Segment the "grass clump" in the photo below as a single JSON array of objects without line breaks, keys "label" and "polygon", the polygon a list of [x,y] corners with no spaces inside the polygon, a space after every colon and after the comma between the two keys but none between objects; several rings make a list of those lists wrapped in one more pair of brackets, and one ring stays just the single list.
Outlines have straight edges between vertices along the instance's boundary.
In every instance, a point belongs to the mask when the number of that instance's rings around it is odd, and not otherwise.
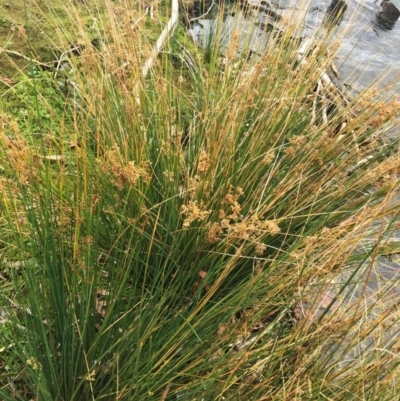
[{"label": "grass clump", "polygon": [[[353,285],[362,282],[362,272],[373,269],[379,255],[393,253],[398,249],[389,239],[398,226],[398,144],[382,146],[379,139],[397,123],[398,102],[369,89],[343,107],[332,108],[326,121],[323,108],[315,107],[328,100],[314,89],[331,60],[327,55],[328,39],[302,63],[290,26],[286,35],[270,35],[268,49],[258,58],[236,58],[238,42],[234,33],[223,64],[217,51],[205,54],[186,45],[180,32],[180,43],[197,63],[189,69],[186,62],[172,64],[168,46],[146,78],[140,72],[153,44],[146,40],[146,20],[139,10],[130,10],[134,29],[109,8],[109,18],[100,26],[102,50],[93,47],[79,20],[79,13],[73,14],[84,45],[79,57],[68,59],[74,68],[63,112],[52,113],[50,125],[40,106],[31,106],[32,127],[41,124],[41,135],[34,135],[27,121],[18,124],[10,114],[2,114],[1,155],[2,254],[9,279],[22,280],[21,289],[6,284],[1,307],[7,314],[2,350],[8,368],[1,376],[1,396],[7,400],[176,400],[241,400],[392,399],[398,392],[397,340],[387,335],[396,332],[398,317],[397,303],[386,295],[396,282],[392,281],[369,298],[352,300],[346,295]],[[295,311],[334,282],[333,313],[323,312],[317,319],[296,317]],[[32,76],[36,99],[47,99],[44,90]],[[59,38],[69,45],[68,33],[59,26]]]}]

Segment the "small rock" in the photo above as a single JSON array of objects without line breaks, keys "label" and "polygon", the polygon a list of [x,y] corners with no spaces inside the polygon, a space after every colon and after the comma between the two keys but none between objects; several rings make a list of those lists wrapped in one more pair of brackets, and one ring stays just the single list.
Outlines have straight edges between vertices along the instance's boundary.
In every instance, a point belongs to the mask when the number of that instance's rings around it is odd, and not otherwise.
[{"label": "small rock", "polygon": [[332,0],[331,4],[328,6],[326,14],[329,21],[334,21],[339,22],[347,9],[347,5],[345,1],[341,0]]},{"label": "small rock", "polygon": [[399,19],[400,15],[400,10],[391,2],[387,0],[383,0],[381,4],[381,8],[380,9],[377,13],[377,17],[385,21],[392,23],[396,22]]}]

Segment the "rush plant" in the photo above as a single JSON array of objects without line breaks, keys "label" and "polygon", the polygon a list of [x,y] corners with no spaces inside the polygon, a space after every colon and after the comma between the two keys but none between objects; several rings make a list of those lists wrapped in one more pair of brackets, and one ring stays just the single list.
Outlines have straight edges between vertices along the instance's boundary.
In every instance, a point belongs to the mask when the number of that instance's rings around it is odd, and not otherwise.
[{"label": "rush plant", "polygon": [[[397,303],[387,295],[395,284],[395,278],[367,297],[363,280],[374,268],[380,255],[394,254],[398,249],[390,238],[398,227],[399,156],[396,143],[383,143],[384,134],[398,124],[399,102],[370,87],[354,99],[334,103],[338,91],[329,96],[316,88],[333,58],[327,51],[336,47],[330,30],[322,27],[304,53],[299,52],[300,42],[293,38],[298,26],[291,21],[283,21],[284,33],[270,32],[267,48],[258,58],[239,53],[238,33],[233,32],[225,56],[216,49],[205,54],[188,42],[182,30],[174,34],[147,75],[143,77],[143,65],[152,54],[152,24],[169,11],[169,5],[157,3],[152,20],[131,2],[105,2],[98,5],[108,18],[96,20],[101,46],[93,47],[93,38],[80,17],[81,4],[68,9],[81,41],[79,55],[66,57],[71,65],[63,112],[51,113],[52,124],[44,124],[41,136],[19,127],[12,115],[2,114],[0,187],[1,191],[1,233],[5,275],[19,285],[4,292],[2,302],[5,335],[0,346],[3,368],[0,393],[5,400],[251,400],[393,399],[399,392]],[[55,23],[62,49],[70,49],[72,33]],[[39,103],[46,97],[34,77],[25,77],[34,83]],[[42,108],[32,107],[30,118],[40,125]],[[324,296],[325,308],[319,315],[316,303]],[[326,305],[327,287],[335,290]],[[357,286],[361,295],[352,297]]]}]

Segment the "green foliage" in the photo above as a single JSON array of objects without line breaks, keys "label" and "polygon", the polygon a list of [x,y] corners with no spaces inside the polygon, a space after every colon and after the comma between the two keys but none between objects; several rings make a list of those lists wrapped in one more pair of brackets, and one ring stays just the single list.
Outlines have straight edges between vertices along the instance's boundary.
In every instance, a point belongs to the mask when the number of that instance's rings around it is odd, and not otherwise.
[{"label": "green foliage", "polygon": [[8,20],[5,16],[1,15],[0,18],[0,29],[5,29],[9,28],[11,24],[10,25],[10,21],[8,21]]},{"label": "green foliage", "polygon": [[[32,65],[28,70],[26,75],[16,77],[17,83],[3,96],[4,112],[9,114],[15,116],[21,131],[28,136],[33,134],[45,135],[50,133],[56,135],[60,133],[59,119],[54,116],[65,115],[64,123],[69,124],[72,120],[70,112],[64,113],[69,107],[64,95],[56,80],[53,78],[54,72],[48,72],[41,70],[39,66]],[[59,81],[63,85],[65,85],[63,81]]]},{"label": "green foliage", "polygon": [[[8,370],[2,377],[1,397],[6,400],[173,400],[180,398],[191,400],[353,399],[360,395],[366,399],[390,400],[398,391],[398,361],[391,357],[398,344],[382,335],[382,330],[395,330],[398,317],[394,303],[385,303],[380,313],[377,308],[388,287],[370,302],[347,301],[345,295],[364,270],[372,269],[379,254],[398,250],[387,241],[397,226],[399,207],[392,201],[398,194],[399,157],[393,150],[398,144],[383,146],[376,142],[397,119],[397,100],[385,102],[368,90],[344,107],[338,107],[324,124],[321,108],[313,122],[315,86],[329,61],[321,56],[330,42],[321,42],[321,54],[311,55],[307,64],[298,62],[297,43],[288,36],[271,35],[268,51],[260,58],[236,60],[234,39],[223,64],[217,50],[209,52],[206,64],[201,50],[189,49],[196,68],[175,61],[185,59],[182,47],[175,43],[172,54],[160,55],[157,65],[145,79],[140,72],[152,45],[110,13],[110,19],[98,31],[111,33],[103,38],[104,48],[98,52],[87,37],[80,57],[72,58],[71,91],[62,94],[49,74],[33,68],[7,96],[16,96],[26,114],[10,109],[15,118],[3,115],[5,131],[1,135],[2,252],[9,265],[18,261],[25,291],[10,290],[1,302],[9,312],[0,355]],[[296,309],[345,271],[350,271],[330,303],[336,309],[317,318],[294,319]],[[137,9],[138,27],[146,29]],[[50,135],[31,136],[36,130]],[[374,311],[379,317],[367,319]]]}]

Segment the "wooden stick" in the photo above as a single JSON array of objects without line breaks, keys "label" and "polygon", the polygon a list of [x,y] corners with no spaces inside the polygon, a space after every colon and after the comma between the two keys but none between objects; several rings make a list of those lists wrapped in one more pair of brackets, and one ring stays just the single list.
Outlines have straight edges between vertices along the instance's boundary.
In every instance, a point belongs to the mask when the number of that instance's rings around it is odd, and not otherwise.
[{"label": "wooden stick", "polygon": [[[146,78],[147,74],[152,67],[154,63],[156,58],[168,40],[172,35],[178,23],[179,13],[179,5],[178,0],[172,0],[172,6],[171,17],[166,27],[165,27],[157,41],[155,46],[152,51],[152,55],[146,61],[142,69],[142,78]],[[138,81],[134,88],[134,92],[136,103],[140,106],[139,86],[140,82]]]},{"label": "wooden stick", "polygon": [[212,2],[212,3],[208,9],[205,13],[198,17],[193,18],[189,20],[188,19],[188,23],[190,23],[196,21],[205,17],[211,10],[215,4],[216,4],[214,0]]},{"label": "wooden stick", "polygon": [[153,55],[147,59],[143,67],[142,72],[142,77],[145,78],[148,72],[153,65],[156,58],[166,43],[169,38],[170,38],[176,27],[178,22],[179,12],[179,7],[178,0],[172,0],[172,8],[171,17],[166,27],[165,27],[157,41],[155,46],[152,51]]}]

